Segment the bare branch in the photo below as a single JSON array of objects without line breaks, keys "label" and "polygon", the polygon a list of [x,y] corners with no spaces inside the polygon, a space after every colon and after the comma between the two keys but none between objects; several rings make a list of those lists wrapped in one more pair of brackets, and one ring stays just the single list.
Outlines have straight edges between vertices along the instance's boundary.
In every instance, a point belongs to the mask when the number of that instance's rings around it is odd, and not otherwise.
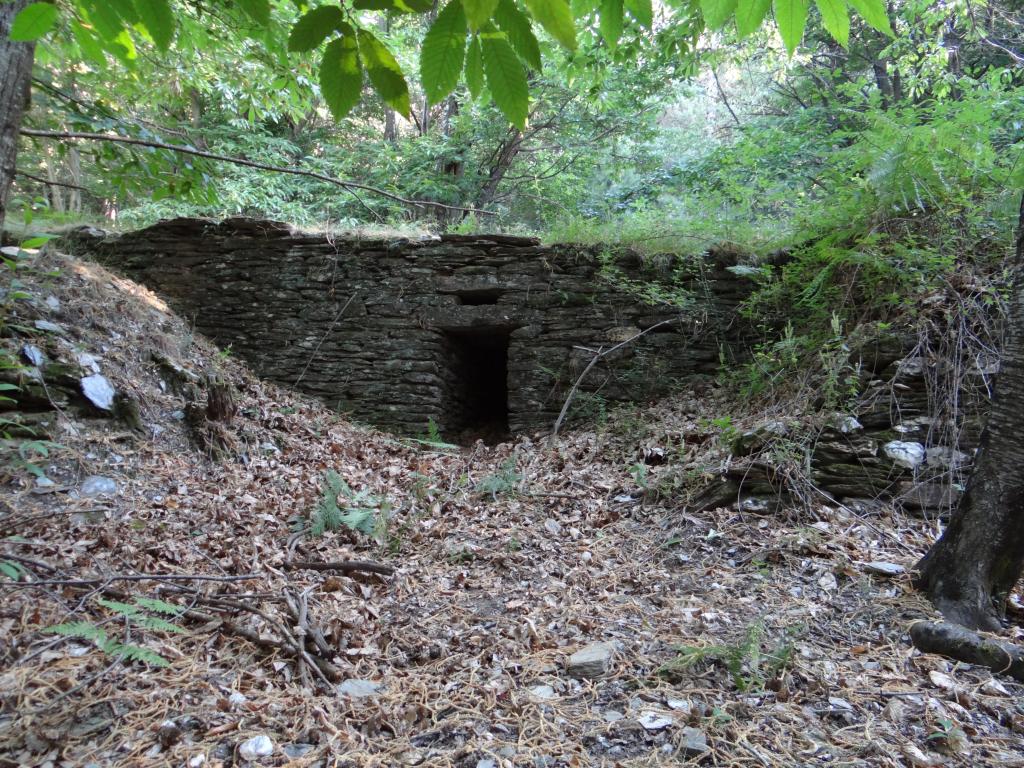
[{"label": "bare branch", "polygon": [[584,379],[597,362],[623,347],[632,343],[652,331],[656,329],[672,323],[678,322],[678,318],[672,318],[660,322],[645,329],[631,337],[613,346],[606,350],[598,349],[589,363],[580,375],[570,390],[552,430],[550,438],[553,443],[566,417],[571,403],[579,387]]},{"label": "bare branch", "polygon": [[410,206],[422,208],[435,208],[490,216],[497,215],[491,211],[460,206],[453,206],[435,202],[409,199],[372,186],[343,180],[315,172],[296,168],[269,165],[231,156],[222,155],[190,147],[110,134],[67,131],[49,131],[21,128],[21,135],[42,139],[103,141],[155,148],[256,169],[271,172],[301,176],[318,180],[340,187],[349,191],[360,190],[372,193]]}]

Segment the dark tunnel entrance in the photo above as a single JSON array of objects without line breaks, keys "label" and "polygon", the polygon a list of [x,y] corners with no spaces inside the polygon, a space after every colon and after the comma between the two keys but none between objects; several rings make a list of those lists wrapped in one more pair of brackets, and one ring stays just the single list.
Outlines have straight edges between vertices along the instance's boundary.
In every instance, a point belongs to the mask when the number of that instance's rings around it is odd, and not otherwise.
[{"label": "dark tunnel entrance", "polygon": [[449,399],[445,424],[446,437],[462,444],[481,439],[488,443],[499,442],[509,435],[508,412],[508,362],[510,330],[491,327],[453,330],[445,332],[449,356]]}]

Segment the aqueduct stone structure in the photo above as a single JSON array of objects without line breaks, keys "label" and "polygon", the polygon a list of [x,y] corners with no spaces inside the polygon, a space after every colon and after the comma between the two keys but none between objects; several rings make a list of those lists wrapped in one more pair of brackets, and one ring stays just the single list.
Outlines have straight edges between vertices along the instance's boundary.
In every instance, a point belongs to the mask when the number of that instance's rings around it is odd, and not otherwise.
[{"label": "aqueduct stone structure", "polygon": [[[103,261],[157,291],[201,332],[249,363],[262,376],[294,386],[363,421],[408,433],[422,433],[431,418],[445,436],[487,428],[518,432],[551,427],[573,382],[594,354],[663,321],[674,319],[600,362],[586,379],[580,405],[655,398],[675,382],[717,370],[723,346],[735,336],[735,307],[750,286],[713,259],[697,259],[685,266],[665,260],[648,263],[630,251],[608,256],[597,249],[541,245],[536,239],[499,235],[453,236],[419,240],[345,239],[299,232],[279,222],[233,219],[219,223],[198,219],[176,219],[88,246]],[[690,295],[690,307],[641,299],[636,286],[641,282]]]},{"label": "aqueduct stone structure", "polygon": [[[717,372],[722,357],[742,357],[748,337],[735,311],[753,284],[729,270],[729,257],[712,255],[683,262],[575,246],[544,246],[529,238],[491,235],[442,237],[422,240],[340,239],[298,231],[271,221],[177,219],[122,236],[68,238],[93,256],[156,290],[200,331],[248,362],[258,374],[304,391],[361,420],[401,432],[422,434],[431,418],[446,437],[456,438],[550,429],[573,383],[598,350],[606,350],[648,328],[653,330],[600,361],[586,378],[579,404],[592,407],[618,401],[653,399],[688,381]],[[807,443],[814,484],[839,498],[899,497],[910,508],[945,511],[954,504],[987,408],[985,368],[967,372],[957,413],[931,403],[928,383],[945,365],[915,353],[915,339],[893,336],[869,341],[851,352],[843,376],[857,375],[861,395]],[[776,497],[783,486],[769,462],[723,463],[719,477],[694,504],[716,506],[742,497]],[[910,466],[892,457],[910,441],[927,450],[925,464]],[[744,433],[730,451],[741,456],[778,431]],[[670,292],[683,302],[658,302]]]}]

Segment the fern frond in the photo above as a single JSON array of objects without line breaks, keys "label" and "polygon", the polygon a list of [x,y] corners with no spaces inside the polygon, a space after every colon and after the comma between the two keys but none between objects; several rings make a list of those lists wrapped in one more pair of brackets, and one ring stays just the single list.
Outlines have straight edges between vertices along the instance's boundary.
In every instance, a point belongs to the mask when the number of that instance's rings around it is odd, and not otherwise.
[{"label": "fern frond", "polygon": [[179,616],[186,610],[182,607],[159,599],[142,597],[135,598],[136,604],[151,611],[172,616]]},{"label": "fern frond", "polygon": [[90,622],[83,621],[58,624],[45,628],[44,632],[89,640],[101,645],[107,641],[107,636],[104,630]]},{"label": "fern frond", "polygon": [[185,629],[161,618],[141,615],[134,618],[133,620],[138,626],[155,631],[162,631],[176,633],[188,633]]},{"label": "fern frond", "polygon": [[165,667],[169,666],[169,662],[163,657],[157,653],[151,650],[140,646],[111,642],[106,645],[103,649],[106,654],[131,661],[136,661],[148,664],[155,667]]},{"label": "fern frond", "polygon": [[109,600],[102,598],[97,598],[96,602],[104,607],[122,615],[133,618],[141,614],[141,609],[137,606],[117,601]]},{"label": "fern frond", "polygon": [[371,509],[357,508],[353,508],[346,511],[340,518],[340,522],[348,528],[366,534],[373,533],[375,521],[375,510]]}]

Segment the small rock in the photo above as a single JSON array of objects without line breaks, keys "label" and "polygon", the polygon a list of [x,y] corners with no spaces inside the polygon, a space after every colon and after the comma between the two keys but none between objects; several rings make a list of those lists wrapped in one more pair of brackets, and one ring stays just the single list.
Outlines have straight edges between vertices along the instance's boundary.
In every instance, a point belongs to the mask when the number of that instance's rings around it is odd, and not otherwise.
[{"label": "small rock", "polygon": [[35,479],[35,484],[37,488],[51,488],[55,486],[55,482],[49,478],[45,476],[37,476]]},{"label": "small rock", "polygon": [[923,464],[926,454],[924,446],[916,442],[890,441],[883,446],[884,453],[898,466],[913,470]]},{"label": "small rock", "polygon": [[555,520],[550,518],[544,521],[544,527],[547,532],[553,535],[559,535],[562,531],[562,525]]},{"label": "small rock", "polygon": [[55,296],[51,294],[45,298],[44,302],[49,309],[53,311],[59,311],[61,306],[59,299]]},{"label": "small rock", "polygon": [[349,679],[340,684],[337,689],[339,694],[347,696],[352,699],[369,698],[378,695],[381,689],[381,685],[368,680],[354,679]]},{"label": "small rock", "polygon": [[674,711],[680,711],[687,715],[689,715],[693,710],[693,704],[690,700],[669,698],[666,701],[667,706]]},{"label": "small rock", "polygon": [[673,724],[673,718],[663,713],[648,710],[641,713],[638,719],[639,724],[647,731],[655,731],[667,728]]},{"label": "small rock", "polygon": [[27,344],[22,347],[22,354],[26,361],[34,366],[39,367],[43,365],[46,359],[44,354],[41,349],[34,345]]},{"label": "small rock", "polygon": [[36,320],[34,323],[34,327],[38,330],[60,334],[66,333],[63,327],[50,321],[44,320]]},{"label": "small rock", "polygon": [[475,768],[497,768],[497,763],[492,759],[488,758],[484,758],[477,761]]},{"label": "small rock", "polygon": [[709,749],[706,736],[700,729],[689,727],[683,728],[683,745],[682,747],[685,757],[695,757],[706,753]]},{"label": "small rock", "polygon": [[904,755],[908,758],[911,764],[915,768],[930,768],[939,764],[942,759],[938,756],[929,756],[916,746],[908,743],[903,746]]},{"label": "small rock", "polygon": [[254,761],[272,755],[274,750],[274,745],[272,741],[268,736],[261,734],[242,743],[239,747],[239,755],[243,760],[250,761]]},{"label": "small rock", "polygon": [[247,697],[241,693],[236,691],[231,693],[228,699],[229,704],[232,709],[236,709],[243,705],[247,702]]},{"label": "small rock", "polygon": [[99,359],[94,355],[86,353],[82,353],[77,356],[77,363],[83,368],[92,371],[92,373],[100,373]]},{"label": "small rock", "polygon": [[117,494],[117,483],[113,479],[101,476],[93,475],[85,479],[80,489],[80,495],[86,497],[113,496]]},{"label": "small rock", "polygon": [[578,679],[594,679],[599,678],[608,672],[615,652],[615,644],[610,642],[596,642],[588,645],[570,656],[568,663],[567,672],[569,676]]},{"label": "small rock", "polygon": [[829,591],[835,590],[838,585],[835,575],[831,572],[825,572],[817,581],[819,587],[824,590]]},{"label": "small rock", "polygon": [[304,756],[315,748],[315,745],[304,743],[295,743],[293,744],[287,744],[282,746],[282,750],[288,758],[297,759]]},{"label": "small rock", "polygon": [[869,573],[886,576],[897,576],[903,574],[906,570],[903,566],[897,564],[881,561],[874,561],[863,564],[864,570]]},{"label": "small rock", "polygon": [[994,679],[990,679],[981,685],[981,691],[987,695],[1002,696],[1009,696],[1010,692],[998,681]]},{"label": "small rock", "polygon": [[180,740],[182,733],[180,729],[174,720],[166,720],[161,724],[157,734],[160,745],[164,750],[168,749]]},{"label": "small rock", "polygon": [[934,466],[946,469],[953,469],[960,468],[971,461],[971,455],[946,446],[933,446],[928,449],[926,463],[930,466]]},{"label": "small rock", "polygon": [[206,762],[206,754],[199,754],[189,759],[188,764],[188,768],[201,768]]},{"label": "small rock", "polygon": [[739,511],[754,514],[767,514],[770,510],[769,503],[765,499],[757,497],[749,497],[742,500],[739,505]]},{"label": "small rock", "polygon": [[107,379],[98,373],[80,379],[80,384],[83,395],[95,406],[101,410],[112,411],[114,404],[115,390]]},{"label": "small rock", "polygon": [[556,698],[556,694],[552,686],[548,685],[538,685],[528,689],[531,695],[536,698],[544,700],[550,700]]},{"label": "small rock", "polygon": [[622,720],[625,716],[623,712],[616,710],[606,710],[603,714],[605,721],[610,723]]},{"label": "small rock", "polygon": [[948,675],[938,671],[934,670],[929,672],[929,678],[933,685],[939,688],[950,691],[955,690],[956,686],[955,680]]},{"label": "small rock", "polygon": [[836,413],[832,417],[829,423],[834,429],[842,434],[850,434],[862,431],[864,426],[853,416]]}]

